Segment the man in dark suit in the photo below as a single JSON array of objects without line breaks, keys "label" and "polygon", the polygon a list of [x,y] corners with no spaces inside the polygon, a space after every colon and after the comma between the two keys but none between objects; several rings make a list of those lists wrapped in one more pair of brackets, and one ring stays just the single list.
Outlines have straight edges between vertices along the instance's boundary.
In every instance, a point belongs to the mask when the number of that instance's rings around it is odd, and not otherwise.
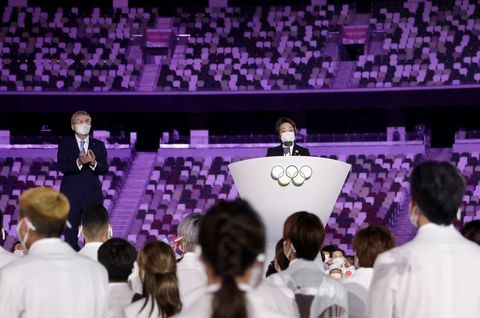
[{"label": "man in dark suit", "polygon": [[275,127],[277,134],[280,139],[281,143],[280,145],[276,147],[268,148],[267,153],[267,157],[270,156],[310,156],[308,148],[302,147],[295,143],[295,137],[297,133],[297,129],[295,124],[293,120],[286,117],[282,117],[276,121]]},{"label": "man in dark suit", "polygon": [[94,204],[103,204],[103,196],[101,183],[98,176],[106,174],[108,170],[107,152],[103,142],[90,136],[91,118],[87,112],[79,111],[72,115],[71,122],[71,127],[76,135],[62,139],[58,147],[57,162],[59,170],[64,174],[60,189],[60,191],[66,195],[70,203],[69,221],[72,227],[65,230],[65,241],[69,243],[74,249],[79,250],[78,241],[78,227],[80,224],[81,214],[84,209]]}]

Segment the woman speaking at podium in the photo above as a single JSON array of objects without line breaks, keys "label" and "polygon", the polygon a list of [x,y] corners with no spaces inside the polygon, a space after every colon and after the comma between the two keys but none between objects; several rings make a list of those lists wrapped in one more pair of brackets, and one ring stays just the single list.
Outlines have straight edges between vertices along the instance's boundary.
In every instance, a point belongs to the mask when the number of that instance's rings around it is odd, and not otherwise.
[{"label": "woman speaking at podium", "polygon": [[276,121],[275,127],[277,134],[281,141],[280,145],[276,147],[268,148],[267,153],[267,157],[272,156],[310,156],[309,149],[302,147],[295,143],[295,137],[298,131],[294,122],[292,119],[285,117],[281,117]]}]

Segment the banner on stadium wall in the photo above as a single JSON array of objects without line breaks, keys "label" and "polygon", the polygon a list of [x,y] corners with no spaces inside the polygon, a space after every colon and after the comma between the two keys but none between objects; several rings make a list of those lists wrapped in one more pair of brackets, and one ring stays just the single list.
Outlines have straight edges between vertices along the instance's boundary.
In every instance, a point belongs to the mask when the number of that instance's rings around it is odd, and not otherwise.
[{"label": "banner on stadium wall", "polygon": [[151,29],[147,29],[146,32],[146,47],[149,48],[168,48],[172,32],[169,30]]},{"label": "banner on stadium wall", "polygon": [[368,27],[367,25],[361,26],[344,26],[342,29],[342,43],[345,44],[362,44],[366,43],[367,36],[368,32]]}]

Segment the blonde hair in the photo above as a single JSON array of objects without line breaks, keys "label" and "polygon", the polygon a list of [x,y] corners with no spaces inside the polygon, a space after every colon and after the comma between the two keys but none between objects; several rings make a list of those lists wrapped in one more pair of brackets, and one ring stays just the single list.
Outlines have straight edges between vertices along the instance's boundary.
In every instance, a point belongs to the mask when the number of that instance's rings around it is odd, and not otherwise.
[{"label": "blonde hair", "polygon": [[52,237],[59,236],[62,231],[69,214],[70,206],[68,199],[65,195],[49,187],[38,187],[27,190],[23,193],[19,199],[20,217],[28,217],[32,223],[36,228],[36,232],[47,237]]}]

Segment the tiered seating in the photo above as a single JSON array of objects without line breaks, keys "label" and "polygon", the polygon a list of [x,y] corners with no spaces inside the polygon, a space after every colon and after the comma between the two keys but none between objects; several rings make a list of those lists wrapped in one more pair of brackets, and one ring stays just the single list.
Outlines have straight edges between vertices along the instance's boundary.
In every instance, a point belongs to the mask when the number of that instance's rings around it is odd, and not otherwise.
[{"label": "tiered seating", "polygon": [[[334,244],[347,251],[349,255],[353,255],[352,244],[353,237],[358,230],[369,225],[391,226],[395,221],[397,214],[408,200],[409,187],[408,176],[410,170],[424,159],[423,155],[406,154],[393,156],[387,155],[361,155],[357,156],[351,155],[346,158],[346,162],[352,164],[352,169],[343,188],[326,228],[326,244]],[[338,159],[345,160],[343,157]]]},{"label": "tiered seating", "polygon": [[98,91],[121,90],[134,90],[140,73],[143,67],[141,56],[135,60],[128,60],[127,49],[131,36],[138,33],[143,34],[148,24],[152,24],[156,17],[156,11],[147,12],[140,8],[112,9],[108,10],[97,8],[90,9],[72,8],[58,8],[51,11],[37,7],[19,8],[6,6],[3,13],[0,28],[0,91],[91,90]]},{"label": "tiered seating", "polygon": [[337,29],[351,18],[351,10],[348,5],[329,5],[324,7],[312,6],[295,7],[215,8],[207,8],[201,12],[179,8],[174,24],[180,34],[190,34],[184,59],[172,59],[171,64],[163,66],[158,84],[160,90],[186,90],[190,91],[205,90],[220,90],[224,91],[294,89],[322,88],[331,86],[337,62],[323,52],[324,46],[329,30]]},{"label": "tiered seating", "polygon": [[376,6],[371,21],[371,28],[378,30],[385,30],[386,35],[383,45],[384,55],[370,55],[360,56],[354,76],[353,84],[362,87],[395,87],[472,84],[480,82],[480,40],[478,36],[480,25],[478,18],[480,14],[480,8],[474,0],[450,0],[416,1],[405,2],[381,3]]},{"label": "tiered seating", "polygon": [[134,226],[130,231],[129,240],[140,246],[147,240],[166,237],[170,234],[174,234],[181,219],[194,212],[203,212],[218,199],[235,199],[238,193],[233,185],[233,179],[228,173],[228,166],[231,158],[209,157],[196,158],[190,157],[171,157],[165,158],[159,157],[138,211]]},{"label": "tiered seating", "polygon": [[[16,224],[18,216],[18,212],[16,208],[18,204],[18,199],[24,190],[37,186],[49,186],[59,190],[62,177],[62,173],[57,170],[55,162],[52,158],[16,158],[8,157],[6,158],[0,158],[0,209],[4,214],[4,229],[10,232],[12,225]],[[115,199],[116,199],[123,184],[125,175],[129,171],[131,164],[131,158],[120,158],[116,157],[111,159],[108,173],[100,178],[105,199],[104,204],[108,211],[112,210]]]},{"label": "tiered seating", "polygon": [[[231,158],[210,157],[202,158],[187,157],[165,158],[160,157],[150,178],[149,184],[141,203],[134,226],[130,231],[129,240],[140,246],[147,240],[168,237],[175,233],[180,220],[192,212],[203,212],[218,199],[234,199],[238,193],[228,172],[228,166]],[[391,226],[395,221],[397,214],[408,200],[408,172],[423,159],[422,155],[409,154],[392,156],[381,155],[332,157],[352,164],[352,169],[327,225],[326,243],[338,245],[352,254],[351,240],[358,229],[369,224]],[[233,162],[241,159],[233,157]]]},{"label": "tiered seating", "polygon": [[466,189],[462,205],[462,216],[457,225],[460,227],[473,220],[480,220],[480,157],[478,151],[473,153],[453,153],[451,159],[452,164],[456,165],[459,170],[461,171],[465,178],[466,182]]}]

